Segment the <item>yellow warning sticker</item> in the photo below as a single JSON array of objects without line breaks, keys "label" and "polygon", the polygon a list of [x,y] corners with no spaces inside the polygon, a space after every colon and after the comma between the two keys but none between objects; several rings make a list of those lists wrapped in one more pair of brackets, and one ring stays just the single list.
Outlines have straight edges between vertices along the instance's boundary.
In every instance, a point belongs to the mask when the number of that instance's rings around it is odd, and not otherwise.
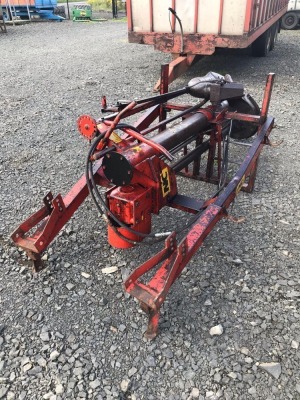
[{"label": "yellow warning sticker", "polygon": [[169,174],[168,168],[167,167],[163,169],[160,175],[161,184],[163,197],[165,197],[170,193],[171,189]]},{"label": "yellow warning sticker", "polygon": [[246,179],[245,175],[244,175],[238,185],[236,189],[236,195],[240,192],[244,184]]},{"label": "yellow warning sticker", "polygon": [[140,152],[142,150],[140,146],[136,146],[132,148],[132,151],[136,153]]},{"label": "yellow warning sticker", "polygon": [[109,138],[112,141],[117,144],[121,142],[122,140],[119,135],[115,132],[112,132]]}]

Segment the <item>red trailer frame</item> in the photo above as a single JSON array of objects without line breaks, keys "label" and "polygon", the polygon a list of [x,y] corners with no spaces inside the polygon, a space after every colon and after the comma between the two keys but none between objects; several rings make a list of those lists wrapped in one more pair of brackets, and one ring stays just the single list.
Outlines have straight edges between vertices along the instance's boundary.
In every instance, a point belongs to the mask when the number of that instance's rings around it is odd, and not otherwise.
[{"label": "red trailer frame", "polygon": [[[248,0],[244,28],[244,34],[240,36],[221,35],[222,18],[223,16],[222,12],[224,0],[221,0],[220,5],[219,34],[203,34],[197,33],[197,25],[198,15],[201,10],[198,9],[198,0],[194,0],[195,14],[195,33],[191,34],[184,34],[184,54],[193,55],[210,55],[214,53],[216,48],[245,48],[249,46],[280,19],[287,11],[288,0]],[[151,0],[149,0],[150,14],[150,24],[151,30],[148,32],[135,32],[133,24],[131,0],[127,0],[128,29],[128,38],[130,43],[138,43],[142,44],[153,45],[156,50],[181,55],[181,33],[153,32],[153,5]],[[173,15],[172,20],[172,30],[175,30],[175,18]],[[173,7],[175,10],[175,0],[172,0]]]},{"label": "red trailer frame", "polygon": [[[211,55],[215,52],[216,48],[246,48],[253,44],[253,56],[266,56],[269,50],[273,50],[277,34],[280,30],[280,19],[287,12],[288,0],[247,0],[246,13],[244,24],[244,31],[243,35],[222,35],[221,30],[223,18],[223,12],[224,0],[220,0],[220,9],[218,25],[218,34],[202,34],[197,32],[197,23],[199,14],[201,11],[198,0],[190,1],[195,10],[194,17],[194,33],[185,33],[175,32],[176,19],[174,13],[171,17],[172,33],[168,32],[155,32],[153,28],[154,24],[153,0],[149,0],[150,31],[135,31],[133,20],[132,0],[128,0],[127,5],[128,27],[128,39],[130,43],[153,45],[156,50],[173,54],[173,60],[169,66],[169,83],[185,72],[192,64],[198,55]],[[172,8],[176,10],[176,1],[172,0]],[[155,87],[155,91],[159,89],[160,81]]]}]

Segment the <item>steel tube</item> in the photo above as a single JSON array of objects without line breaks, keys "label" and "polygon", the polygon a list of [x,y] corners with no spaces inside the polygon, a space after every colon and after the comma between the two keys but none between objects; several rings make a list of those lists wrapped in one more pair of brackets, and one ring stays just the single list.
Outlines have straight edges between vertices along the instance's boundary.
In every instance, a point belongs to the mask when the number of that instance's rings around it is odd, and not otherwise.
[{"label": "steel tube", "polygon": [[189,138],[190,137],[195,135],[207,128],[209,122],[213,117],[213,111],[206,109],[187,118],[179,124],[174,127],[165,130],[157,135],[153,138],[151,140],[156,143],[161,145],[167,149],[170,150]]},{"label": "steel tube", "polygon": [[[196,137],[200,133],[206,129],[209,124],[209,122],[214,116],[213,110],[206,109],[189,117],[174,127],[167,129],[153,137],[151,141],[162,146],[168,150],[171,150],[192,137]],[[144,143],[139,144],[131,147],[123,152],[123,155],[133,167],[146,159],[158,154],[156,148]]]},{"label": "steel tube", "polygon": [[187,166],[192,162],[198,157],[204,153],[209,149],[209,141],[206,141],[198,146],[181,159],[176,163],[172,165],[172,169],[176,172],[178,172],[185,168]]}]

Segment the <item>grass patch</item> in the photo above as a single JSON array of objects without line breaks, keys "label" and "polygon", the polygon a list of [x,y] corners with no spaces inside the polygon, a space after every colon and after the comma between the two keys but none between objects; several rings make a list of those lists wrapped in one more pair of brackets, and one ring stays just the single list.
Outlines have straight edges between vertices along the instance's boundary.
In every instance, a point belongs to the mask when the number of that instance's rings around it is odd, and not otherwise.
[{"label": "grass patch", "polygon": [[115,23],[122,22],[127,22],[127,17],[121,17],[123,18],[118,18],[112,19],[112,22],[117,22]]},{"label": "grass patch", "polygon": [[[104,11],[112,11],[112,0],[88,0],[88,4],[90,4],[91,5],[93,10]],[[118,11],[125,11],[125,3],[121,0],[116,0]]]}]

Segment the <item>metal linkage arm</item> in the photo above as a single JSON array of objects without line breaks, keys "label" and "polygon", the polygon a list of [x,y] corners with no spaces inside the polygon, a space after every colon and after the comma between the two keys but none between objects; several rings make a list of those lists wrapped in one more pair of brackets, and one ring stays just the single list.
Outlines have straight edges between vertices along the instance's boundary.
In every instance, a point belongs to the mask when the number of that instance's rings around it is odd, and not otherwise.
[{"label": "metal linkage arm", "polygon": [[[149,314],[148,330],[144,333],[147,338],[152,339],[157,335],[159,319],[160,308],[165,299],[168,292],[174,282],[199,248],[219,220],[227,216],[226,210],[240,191],[245,181],[251,174],[264,144],[265,144],[274,124],[274,119],[269,117],[259,131],[241,166],[231,181],[221,194],[201,213],[185,236],[177,246],[174,232],[166,241],[165,248],[135,270],[125,282],[125,287],[126,291],[141,302],[142,309]],[[145,274],[156,267],[159,267],[147,284],[141,282],[140,278]],[[157,266],[162,262],[160,267]]]},{"label": "metal linkage arm", "polygon": [[[85,175],[83,175],[64,198],[59,194],[54,199],[51,191],[43,198],[45,205],[26,220],[12,233],[11,238],[16,245],[26,251],[28,255],[34,262],[34,270],[36,272],[42,269],[41,254],[53,240],[66,223],[67,223],[89,194]],[[95,175],[99,168],[99,163],[94,170]],[[29,232],[33,230],[33,233]]]}]

